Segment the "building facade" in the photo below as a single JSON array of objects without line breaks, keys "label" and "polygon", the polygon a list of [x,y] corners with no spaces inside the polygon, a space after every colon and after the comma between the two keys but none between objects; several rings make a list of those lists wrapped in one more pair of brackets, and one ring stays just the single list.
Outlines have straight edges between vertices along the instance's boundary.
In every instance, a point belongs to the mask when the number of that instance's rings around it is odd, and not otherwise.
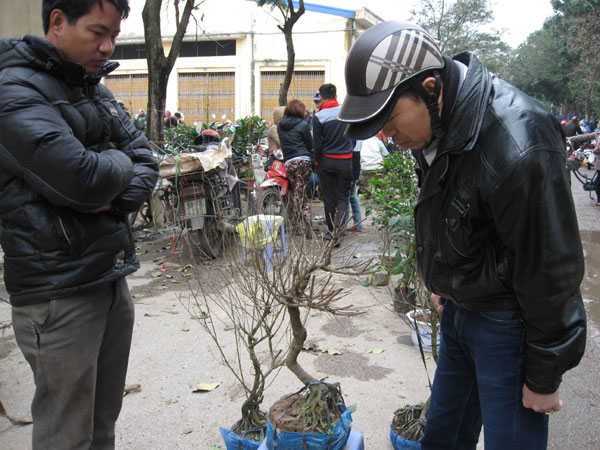
[{"label": "building facade", "polygon": [[[170,76],[167,91],[166,110],[183,112],[186,123],[232,120],[249,115],[258,115],[270,121],[273,109],[278,105],[279,90],[287,65],[287,53],[284,35],[278,28],[283,19],[280,10],[260,7],[253,0],[204,0],[191,18],[181,50]],[[357,35],[382,20],[366,8],[355,11],[323,6],[313,3],[305,3],[306,11],[294,26],[295,70],[287,99],[300,98],[310,110],[314,108],[313,96],[322,83],[334,83],[338,88],[338,97],[341,102],[345,96],[344,69],[346,56]],[[148,74],[142,15],[145,0],[130,0],[131,12],[127,20],[123,21],[122,28],[112,59],[120,62],[120,67],[102,81],[110,87],[118,100],[122,100],[134,115],[140,108],[147,109]],[[21,36],[29,33],[42,35],[41,0],[4,1],[0,2],[0,37]],[[175,31],[175,10],[171,1],[164,0],[161,22],[164,51],[168,54]]]},{"label": "building facade", "polygon": [[[187,124],[235,119],[249,115],[258,115],[269,120],[273,110],[278,104],[279,90],[287,64],[287,54],[284,36],[277,26],[282,20],[280,10],[257,6],[256,2],[245,0],[205,0],[190,21],[179,56],[171,73],[167,89],[166,110],[181,111]],[[299,98],[312,110],[314,93],[322,83],[334,83],[338,88],[338,96],[342,101],[345,94],[344,75],[345,58],[350,47],[360,33],[381,20],[367,9],[353,11],[305,3],[306,12],[294,26],[295,70],[287,99]],[[131,112],[135,112],[140,108],[146,109],[148,76],[141,14],[145,0],[131,0],[131,15],[123,24],[116,51],[112,58],[122,65],[104,80],[118,99],[123,101]],[[175,33],[174,8],[166,2],[161,18],[163,42],[166,55],[170,49],[171,38]]]}]

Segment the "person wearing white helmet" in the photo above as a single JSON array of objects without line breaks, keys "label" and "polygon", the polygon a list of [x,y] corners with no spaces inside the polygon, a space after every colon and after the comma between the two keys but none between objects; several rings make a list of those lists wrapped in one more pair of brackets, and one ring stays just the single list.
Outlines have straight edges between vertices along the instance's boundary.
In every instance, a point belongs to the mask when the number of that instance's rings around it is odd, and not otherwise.
[{"label": "person wearing white helmet", "polygon": [[348,123],[346,135],[362,140],[381,131],[404,150],[412,149],[419,165],[420,193],[415,212],[417,262],[420,275],[432,294],[431,301],[441,315],[441,344],[425,434],[421,441],[422,449],[475,449],[483,425],[486,449],[543,449],[547,448],[548,415],[562,408],[558,390],[564,373],[578,364],[584,352],[586,335],[586,319],[580,289],[584,266],[579,232],[564,159],[564,137],[559,123],[540,104],[488,71],[471,52],[463,52],[452,59],[442,56],[432,37],[422,28],[411,23],[395,21],[378,24],[361,35],[350,50],[346,63],[347,94],[337,119]]}]

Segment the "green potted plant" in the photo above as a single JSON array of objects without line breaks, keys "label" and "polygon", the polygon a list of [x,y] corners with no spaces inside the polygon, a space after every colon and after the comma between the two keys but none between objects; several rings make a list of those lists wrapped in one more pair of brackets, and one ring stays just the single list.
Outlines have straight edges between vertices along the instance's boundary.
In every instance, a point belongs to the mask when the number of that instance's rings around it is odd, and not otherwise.
[{"label": "green potted plant", "polygon": [[[425,352],[430,350],[437,361],[438,323],[437,313],[429,306],[429,295],[418,275],[415,241],[414,208],[418,198],[418,190],[415,169],[416,162],[410,152],[398,151],[390,154],[384,161],[383,166],[369,183],[368,190],[372,201],[367,210],[384,237],[385,242],[383,255],[389,275],[400,275],[397,285],[394,289],[394,307],[412,330],[413,341],[421,353],[424,366],[426,362]],[[390,430],[390,436],[395,449],[420,449],[419,441],[424,433],[429,400],[423,403],[415,405],[407,405],[395,411]]]}]

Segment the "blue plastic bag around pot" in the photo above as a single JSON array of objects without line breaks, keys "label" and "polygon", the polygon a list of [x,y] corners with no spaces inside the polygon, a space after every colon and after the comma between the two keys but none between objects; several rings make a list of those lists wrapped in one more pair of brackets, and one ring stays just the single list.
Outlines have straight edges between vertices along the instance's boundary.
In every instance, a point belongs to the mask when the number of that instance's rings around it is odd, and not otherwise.
[{"label": "blue plastic bag around pot", "polygon": [[241,437],[232,431],[226,428],[220,427],[220,432],[224,440],[227,450],[255,450],[259,448],[261,443],[245,438]]},{"label": "blue plastic bag around pot", "polygon": [[392,428],[390,428],[390,438],[394,449],[399,450],[421,450],[421,446],[420,442],[411,441],[406,439],[394,432]]},{"label": "blue plastic bag around pot", "polygon": [[350,410],[342,405],[337,406],[342,413],[339,419],[335,422],[332,432],[323,434],[281,431],[276,432],[270,421],[267,423],[267,434],[266,443],[267,449],[272,450],[275,448],[274,441],[277,442],[276,450],[296,450],[304,448],[304,442],[306,442],[306,450],[342,450],[348,439],[351,429],[351,424],[352,420]]}]

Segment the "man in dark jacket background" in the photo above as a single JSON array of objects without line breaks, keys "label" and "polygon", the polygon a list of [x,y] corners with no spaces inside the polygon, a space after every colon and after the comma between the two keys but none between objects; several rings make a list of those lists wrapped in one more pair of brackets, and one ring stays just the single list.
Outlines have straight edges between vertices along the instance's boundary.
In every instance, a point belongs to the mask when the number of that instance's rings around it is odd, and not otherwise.
[{"label": "man in dark jacket background", "polygon": [[346,125],[337,119],[340,108],[337,98],[337,90],[334,84],[324,84],[319,88],[320,102],[319,110],[315,115],[312,122],[313,136],[313,150],[319,183],[323,199],[325,216],[327,222],[328,232],[322,236],[326,239],[330,239],[334,235],[340,233],[345,223],[352,180],[352,158],[355,142],[344,135]]},{"label": "man in dark jacket background", "polygon": [[158,168],[147,141],[99,79],[118,66],[108,60],[114,49],[121,21],[129,12],[128,0],[43,0],[42,10],[45,38],[26,36],[22,39],[6,39],[0,43],[0,211],[5,283],[11,300],[14,332],[18,343],[33,372],[36,389],[32,403],[33,429],[33,449],[114,449],[115,425],[121,406],[133,326],[134,309],[125,277],[139,268],[131,229],[127,221],[127,214],[137,209],[150,195],[156,182]]},{"label": "man in dark jacket background", "polygon": [[483,423],[485,449],[546,449],[548,432],[548,415],[563,408],[558,389],[564,372],[578,365],[585,349],[586,319],[580,289],[584,266],[578,227],[565,164],[564,145],[559,123],[538,103],[488,71],[471,53],[465,52],[451,59],[442,56],[433,39],[419,26],[405,22],[384,22],[366,31],[353,46],[346,61],[347,96],[338,118],[349,123],[347,133],[357,139],[373,136],[381,130],[404,150],[412,149],[423,177],[415,213],[417,261],[421,278],[432,293],[431,301],[441,315],[441,343],[425,433],[421,441],[422,449],[475,449]]}]

